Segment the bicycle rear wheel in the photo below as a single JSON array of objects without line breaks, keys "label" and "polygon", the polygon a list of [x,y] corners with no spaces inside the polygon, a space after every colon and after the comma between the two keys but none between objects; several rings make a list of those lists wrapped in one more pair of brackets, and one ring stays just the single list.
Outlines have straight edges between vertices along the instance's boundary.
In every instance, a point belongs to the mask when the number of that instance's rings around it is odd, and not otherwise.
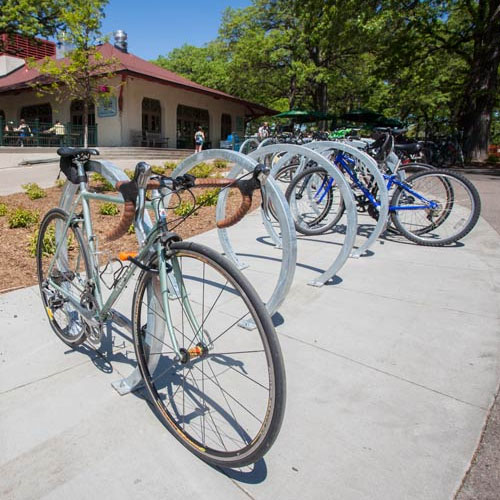
[{"label": "bicycle rear wheel", "polygon": [[[170,245],[172,271],[168,273],[169,302],[168,311],[163,309],[158,275],[146,272],[141,274],[136,287],[133,305],[134,344],[140,370],[159,419],[181,443],[200,458],[214,465],[229,467],[239,467],[253,463],[260,459],[276,439],[282,422],[285,404],[285,373],[281,352],[271,319],[264,305],[249,282],[233,264],[213,250],[191,242],[177,242]],[[168,329],[170,323],[185,359],[178,359],[175,355]],[[250,330],[242,327],[243,321],[255,322],[256,329]]]},{"label": "bicycle rear wheel", "polygon": [[441,246],[453,243],[464,237],[473,229],[479,217],[481,204],[479,195],[473,184],[467,179],[461,175],[444,170],[435,170],[419,173],[410,177],[405,181],[405,185],[397,188],[391,201],[391,206],[396,208],[392,214],[392,220],[398,231],[411,241],[426,246]]},{"label": "bicycle rear wheel", "polygon": [[305,170],[293,178],[285,194],[294,220],[296,231],[306,235],[316,235],[324,233],[336,225],[343,215],[345,208],[342,195],[330,176],[320,167],[314,167]]},{"label": "bicycle rear wheel", "polygon": [[42,299],[51,327],[61,340],[71,346],[79,345],[85,341],[88,331],[88,327],[77,310],[72,304],[69,298],[90,308],[92,302],[85,299],[86,295],[87,278],[90,274],[90,262],[88,250],[80,231],[77,226],[71,225],[66,229],[68,214],[60,209],[52,209],[44,217],[39,227],[36,252],[38,280]]}]

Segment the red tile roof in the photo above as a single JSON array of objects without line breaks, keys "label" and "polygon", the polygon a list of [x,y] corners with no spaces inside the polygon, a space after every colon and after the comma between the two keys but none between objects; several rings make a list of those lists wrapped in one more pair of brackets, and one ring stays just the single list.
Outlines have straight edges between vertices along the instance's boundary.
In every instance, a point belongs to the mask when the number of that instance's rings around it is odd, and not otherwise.
[{"label": "red tile roof", "polygon": [[[250,114],[258,116],[276,114],[276,111],[261,105],[247,101],[223,92],[206,87],[191,81],[179,75],[129,53],[126,53],[107,43],[98,47],[99,52],[106,58],[113,58],[118,60],[115,73],[124,74],[154,81],[159,83],[178,87],[186,90],[209,95],[213,97],[232,101],[246,106]],[[0,79],[0,94],[8,92],[30,88],[30,84],[39,79],[40,73],[35,69],[29,69],[26,65]]]}]

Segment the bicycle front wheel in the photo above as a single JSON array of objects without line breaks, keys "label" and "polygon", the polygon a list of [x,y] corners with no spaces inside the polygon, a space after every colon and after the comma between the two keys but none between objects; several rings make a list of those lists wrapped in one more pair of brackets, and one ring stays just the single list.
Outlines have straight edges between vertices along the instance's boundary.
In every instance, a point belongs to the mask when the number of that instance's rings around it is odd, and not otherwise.
[{"label": "bicycle front wheel", "polygon": [[[239,467],[253,463],[260,459],[276,439],[282,422],[285,404],[285,372],[280,348],[270,316],[250,283],[232,263],[211,249],[191,242],[177,242],[170,245],[172,270],[168,274],[168,309],[163,309],[159,276],[146,272],[141,274],[136,287],[133,306],[134,342],[138,363],[145,385],[159,418],[172,434],[187,448],[202,459],[214,465],[229,467]],[[172,336],[175,336],[182,354],[180,358],[174,354]],[[251,321],[255,324],[255,329],[249,330],[246,325]]]},{"label": "bicycle front wheel", "polygon": [[456,242],[465,236],[473,229],[479,218],[481,203],[477,190],[471,182],[461,175],[444,170],[435,170],[419,173],[408,178],[403,185],[397,188],[391,201],[392,212],[392,220],[398,231],[411,241],[426,246],[442,246]]},{"label": "bicycle front wheel", "polygon": [[326,171],[319,166],[307,169],[294,177],[285,194],[294,220],[296,231],[305,235],[316,235],[324,233],[337,225],[345,210],[345,206],[340,191]]}]

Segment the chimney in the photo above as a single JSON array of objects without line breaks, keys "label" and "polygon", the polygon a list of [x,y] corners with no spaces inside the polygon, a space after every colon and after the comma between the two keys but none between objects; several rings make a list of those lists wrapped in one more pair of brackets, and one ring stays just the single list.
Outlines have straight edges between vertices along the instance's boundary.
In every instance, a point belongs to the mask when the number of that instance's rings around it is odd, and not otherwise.
[{"label": "chimney", "polygon": [[114,33],[114,38],[115,40],[114,47],[126,53],[128,52],[127,49],[128,45],[127,40],[127,33],[122,30],[116,30]]}]

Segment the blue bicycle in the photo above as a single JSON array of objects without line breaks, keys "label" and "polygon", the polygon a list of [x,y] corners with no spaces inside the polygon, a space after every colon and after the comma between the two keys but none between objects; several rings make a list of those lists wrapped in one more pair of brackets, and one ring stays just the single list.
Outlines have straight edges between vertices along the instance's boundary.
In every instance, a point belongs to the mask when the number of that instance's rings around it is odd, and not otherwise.
[{"label": "blue bicycle", "polygon": [[[396,173],[384,174],[388,190],[392,195],[389,209],[390,219],[397,231],[411,241],[424,246],[443,246],[456,242],[468,234],[476,224],[480,214],[480,197],[474,185],[462,175],[444,170],[433,169],[417,173],[404,180]],[[317,235],[333,229],[339,222],[345,210],[343,199],[332,178],[321,167],[310,167],[294,177],[285,194],[288,201],[294,218],[296,230],[304,235]],[[365,212],[377,220],[379,205],[377,187],[372,176],[358,165],[355,160],[345,153],[338,152],[333,159],[336,166],[349,178],[355,197],[359,211]]]}]

